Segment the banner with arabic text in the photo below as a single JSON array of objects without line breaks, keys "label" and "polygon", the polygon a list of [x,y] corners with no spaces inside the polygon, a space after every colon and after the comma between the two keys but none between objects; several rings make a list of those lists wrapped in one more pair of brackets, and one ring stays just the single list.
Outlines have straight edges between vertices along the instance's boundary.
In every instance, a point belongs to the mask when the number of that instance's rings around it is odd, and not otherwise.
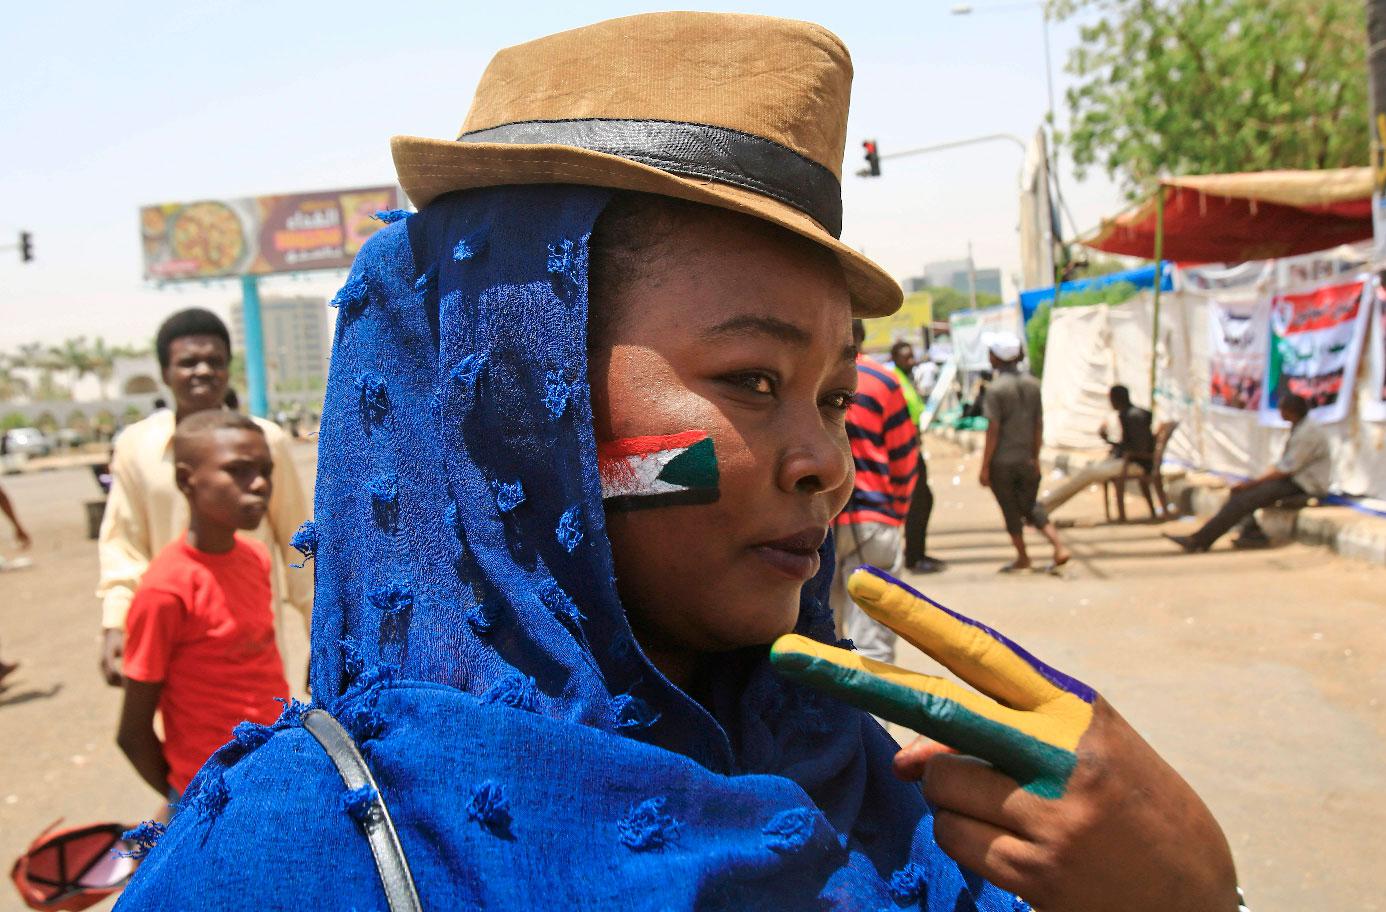
[{"label": "banner with arabic text", "polygon": [[1320,424],[1340,421],[1347,415],[1373,295],[1364,291],[1364,278],[1360,277],[1346,282],[1339,278],[1322,285],[1295,292],[1276,294],[1270,308],[1270,331],[1260,422],[1269,425],[1283,424],[1278,414],[1279,400],[1287,393],[1297,394],[1309,400],[1311,418]]},{"label": "banner with arabic text", "polygon": [[1369,387],[1363,405],[1362,416],[1365,421],[1386,421],[1386,288],[1382,284],[1382,278],[1379,274],[1374,281],[1371,299],[1370,331],[1368,335],[1368,343],[1371,353],[1368,375]]},{"label": "banner with arabic text", "polygon": [[989,335],[998,332],[1007,332],[1015,335],[1024,342],[1023,320],[1018,303],[1008,303],[993,307],[955,312],[949,316],[950,336],[954,355],[961,369],[976,371],[990,368],[988,347]]},{"label": "banner with arabic text", "polygon": [[398,186],[377,187],[146,206],[140,212],[145,278],[156,281],[175,281],[348,268],[367,238],[383,225],[372,217],[378,211],[398,208],[402,202]]},{"label": "banner with arabic text", "polygon": [[1258,412],[1261,407],[1269,333],[1270,298],[1265,296],[1249,297],[1220,297],[1208,298],[1207,315],[1209,334],[1209,403],[1211,407],[1238,412]]}]

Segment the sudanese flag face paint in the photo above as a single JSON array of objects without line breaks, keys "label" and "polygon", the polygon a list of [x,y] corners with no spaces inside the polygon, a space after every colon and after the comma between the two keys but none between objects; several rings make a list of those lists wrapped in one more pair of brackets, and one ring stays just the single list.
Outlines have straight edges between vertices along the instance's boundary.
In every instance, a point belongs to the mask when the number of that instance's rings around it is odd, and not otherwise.
[{"label": "sudanese flag face paint", "polygon": [[712,438],[705,431],[693,430],[671,435],[623,438],[598,444],[598,455],[604,505],[608,511],[627,511],[658,507],[714,503],[719,499],[719,472]]}]

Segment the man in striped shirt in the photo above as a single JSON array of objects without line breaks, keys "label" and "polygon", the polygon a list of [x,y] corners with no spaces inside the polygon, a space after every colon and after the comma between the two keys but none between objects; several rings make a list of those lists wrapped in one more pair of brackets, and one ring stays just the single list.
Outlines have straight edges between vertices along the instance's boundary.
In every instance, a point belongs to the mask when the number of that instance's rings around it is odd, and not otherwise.
[{"label": "man in striped shirt", "polygon": [[836,572],[830,598],[839,627],[864,656],[886,662],[894,660],[896,634],[872,619],[852,602],[845,589],[846,578],[857,567],[865,563],[897,574],[901,563],[901,533],[917,477],[919,454],[918,438],[902,389],[889,368],[860,353],[865,334],[863,322],[855,320],[854,337],[859,353],[857,357],[858,386],[854,402],[845,419],[855,467],[854,490],[847,506],[834,522]]}]

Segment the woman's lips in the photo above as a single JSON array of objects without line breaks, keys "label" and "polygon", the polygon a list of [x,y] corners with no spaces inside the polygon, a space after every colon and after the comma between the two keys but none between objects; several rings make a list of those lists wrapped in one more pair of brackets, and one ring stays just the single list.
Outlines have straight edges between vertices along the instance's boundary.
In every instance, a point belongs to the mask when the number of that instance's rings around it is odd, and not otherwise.
[{"label": "woman's lips", "polygon": [[771,567],[786,577],[802,582],[812,578],[818,571],[820,564],[819,549],[826,537],[828,531],[823,527],[815,527],[781,538],[761,543],[752,547],[753,552]]},{"label": "woman's lips", "polygon": [[812,578],[819,570],[820,560],[817,552],[803,554],[763,545],[753,548],[754,553],[767,563],[770,567],[788,578],[803,582]]}]

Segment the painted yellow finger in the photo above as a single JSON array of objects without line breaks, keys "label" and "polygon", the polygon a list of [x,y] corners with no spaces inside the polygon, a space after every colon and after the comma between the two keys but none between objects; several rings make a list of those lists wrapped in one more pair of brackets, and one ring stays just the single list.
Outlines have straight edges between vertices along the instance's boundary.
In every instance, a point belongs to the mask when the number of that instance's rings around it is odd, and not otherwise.
[{"label": "painted yellow finger", "polygon": [[889,575],[872,567],[862,567],[853,573],[846,584],[851,597],[873,618],[883,623],[972,686],[1004,704],[1017,709],[1033,710],[1054,704],[1056,709],[1074,701],[1090,705],[1096,694],[1087,685],[1057,671],[993,629],[947,609]]},{"label": "painted yellow finger", "polygon": [[848,590],[856,602],[875,619],[885,624],[982,693],[975,693],[946,680],[910,672],[796,635],[781,637],[772,647],[771,658],[776,670],[788,677],[827,692],[880,717],[905,725],[956,749],[984,759],[1016,779],[1025,789],[1044,797],[1060,798],[1077,763],[1077,746],[1092,723],[1096,693],[1086,685],[1050,667],[995,630],[949,610],[875,568],[862,567],[848,579]]}]

